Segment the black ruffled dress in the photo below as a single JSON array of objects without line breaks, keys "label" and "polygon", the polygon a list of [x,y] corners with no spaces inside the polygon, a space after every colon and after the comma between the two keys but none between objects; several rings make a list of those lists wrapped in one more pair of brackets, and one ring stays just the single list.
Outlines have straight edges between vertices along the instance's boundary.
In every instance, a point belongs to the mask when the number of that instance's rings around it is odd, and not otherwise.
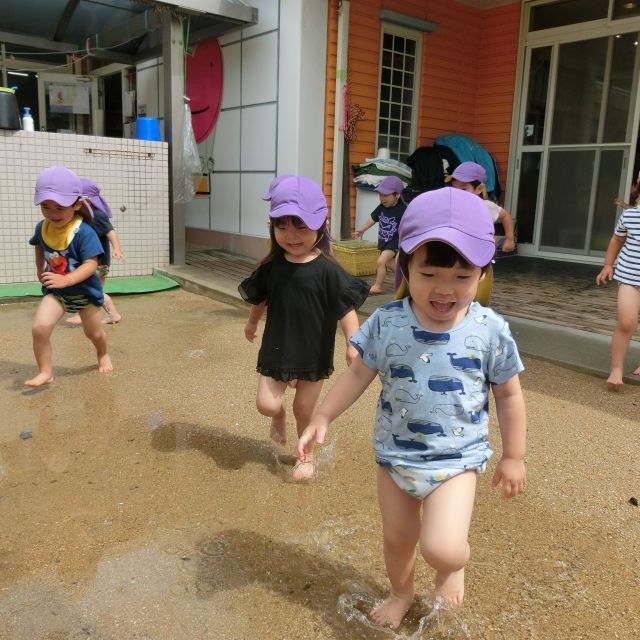
[{"label": "black ruffled dress", "polygon": [[334,371],[333,361],[337,323],[349,310],[359,308],[367,297],[369,288],[366,282],[349,274],[332,260],[321,254],[310,262],[300,264],[289,262],[281,255],[262,265],[240,284],[239,291],[244,300],[252,304],[267,303],[266,323],[258,358],[257,370],[260,374],[281,381],[301,380],[314,381],[328,378]]}]

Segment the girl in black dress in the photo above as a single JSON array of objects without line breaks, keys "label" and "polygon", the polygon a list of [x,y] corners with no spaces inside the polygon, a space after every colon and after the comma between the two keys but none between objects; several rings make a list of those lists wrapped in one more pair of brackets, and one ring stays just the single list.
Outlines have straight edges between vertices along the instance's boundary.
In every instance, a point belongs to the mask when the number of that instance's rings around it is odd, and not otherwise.
[{"label": "girl in black dress", "polygon": [[[339,321],[347,343],[347,363],[358,354],[347,341],[359,327],[356,310],[368,296],[368,284],[344,271],[331,256],[330,239],[327,227],[327,205],[323,192],[315,182],[302,176],[289,175],[275,178],[265,199],[270,201],[270,229],[271,250],[254,273],[240,284],[239,291],[244,300],[252,304],[244,335],[252,343],[257,336],[257,325],[266,309],[267,314],[257,366],[260,375],[256,401],[259,413],[271,418],[271,437],[280,444],[286,444],[286,412],[283,400],[288,385],[295,388],[293,407],[298,436],[304,431],[313,413],[325,379],[332,375],[336,328]],[[309,480],[316,472],[312,458],[294,466],[292,475],[295,480]]]}]

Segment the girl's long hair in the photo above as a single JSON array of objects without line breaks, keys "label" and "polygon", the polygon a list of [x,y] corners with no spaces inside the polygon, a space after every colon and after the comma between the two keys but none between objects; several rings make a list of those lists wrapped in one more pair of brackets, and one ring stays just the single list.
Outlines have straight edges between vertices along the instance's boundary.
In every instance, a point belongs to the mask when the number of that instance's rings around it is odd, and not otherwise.
[{"label": "girl's long hair", "polygon": [[[329,258],[333,259],[332,242],[327,220],[317,231],[316,243],[313,247],[319,249],[322,254]],[[270,238],[268,254],[261,260],[260,264],[268,263],[278,256],[283,256],[285,252],[276,242],[273,221],[275,219],[269,218],[269,236]]]}]

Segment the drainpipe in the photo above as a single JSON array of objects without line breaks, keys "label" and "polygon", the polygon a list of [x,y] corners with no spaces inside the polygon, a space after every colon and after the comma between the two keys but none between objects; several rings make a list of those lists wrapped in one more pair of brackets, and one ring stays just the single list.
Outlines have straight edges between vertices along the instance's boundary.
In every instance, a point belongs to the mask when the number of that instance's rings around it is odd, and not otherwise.
[{"label": "drainpipe", "polygon": [[350,4],[349,0],[340,0],[338,4],[338,23],[336,61],[336,75],[334,121],[334,135],[331,202],[332,202],[331,233],[333,238],[341,238],[341,220],[343,211],[343,177],[345,157],[345,144],[344,133],[341,129],[345,115],[345,105],[343,99],[343,94],[347,81],[348,46],[349,26],[349,16]]}]

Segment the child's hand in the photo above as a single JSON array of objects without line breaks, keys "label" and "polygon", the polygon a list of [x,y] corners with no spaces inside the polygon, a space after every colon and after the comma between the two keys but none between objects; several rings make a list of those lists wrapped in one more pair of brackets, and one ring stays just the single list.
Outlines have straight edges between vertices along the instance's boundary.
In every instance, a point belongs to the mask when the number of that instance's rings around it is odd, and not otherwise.
[{"label": "child's hand", "polygon": [[122,252],[118,250],[114,250],[113,255],[115,258],[121,261],[126,261],[126,257]]},{"label": "child's hand", "polygon": [[359,354],[356,348],[350,343],[348,343],[347,346],[346,353],[346,357],[347,365],[350,366],[352,362],[356,359]]},{"label": "child's hand", "polygon": [[300,461],[304,462],[308,454],[312,453],[315,444],[323,444],[329,424],[328,420],[315,416],[305,429],[299,439],[297,447],[297,456]]},{"label": "child's hand", "polygon": [[613,276],[613,267],[610,265],[605,265],[602,269],[600,273],[596,277],[596,285],[600,285],[612,280]]},{"label": "child's hand", "polygon": [[628,208],[627,205],[627,203],[622,200],[623,199],[616,197],[618,198],[614,198],[613,203],[615,205],[622,208]]},{"label": "child's hand", "polygon": [[254,342],[254,341],[257,336],[257,322],[247,321],[244,331],[246,339],[250,342]]},{"label": "child's hand", "polygon": [[362,236],[364,232],[361,230],[356,229],[351,236],[355,239],[362,237]]},{"label": "child's hand", "polygon": [[66,276],[62,274],[58,274],[51,272],[46,272],[41,275],[40,279],[43,285],[48,288],[57,289],[61,289],[66,287],[67,283]]},{"label": "child's hand", "polygon": [[502,496],[506,498],[513,497],[522,491],[526,482],[526,468],[523,460],[514,458],[502,458],[498,464],[492,480],[492,486],[495,487],[501,483],[502,485]]},{"label": "child's hand", "polygon": [[505,252],[510,253],[508,252],[513,252],[515,248],[515,243],[513,238],[505,238],[505,239],[502,246],[502,251]]}]

